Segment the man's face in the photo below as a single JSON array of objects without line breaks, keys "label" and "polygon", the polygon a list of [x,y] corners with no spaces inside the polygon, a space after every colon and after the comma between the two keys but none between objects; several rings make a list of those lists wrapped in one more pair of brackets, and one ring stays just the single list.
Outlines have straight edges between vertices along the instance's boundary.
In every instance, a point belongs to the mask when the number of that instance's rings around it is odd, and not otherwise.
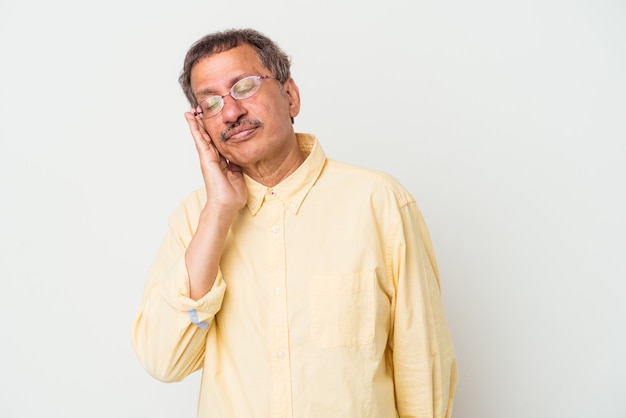
[{"label": "man's face", "polygon": [[[227,159],[244,168],[277,160],[294,144],[293,129],[291,118],[298,114],[300,105],[298,88],[291,78],[281,86],[275,79],[263,79],[258,92],[248,99],[237,100],[228,95],[223,98],[224,106],[220,113],[201,122],[220,153]],[[247,76],[273,75],[259,61],[255,50],[250,45],[244,45],[200,60],[191,70],[191,86],[198,103],[210,96],[227,94],[236,82]]]}]

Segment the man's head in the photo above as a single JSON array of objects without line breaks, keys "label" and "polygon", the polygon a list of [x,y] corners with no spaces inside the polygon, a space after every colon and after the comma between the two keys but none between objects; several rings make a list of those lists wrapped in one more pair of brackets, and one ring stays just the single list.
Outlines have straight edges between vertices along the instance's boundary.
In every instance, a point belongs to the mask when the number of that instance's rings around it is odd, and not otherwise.
[{"label": "man's head", "polygon": [[241,167],[252,176],[253,171],[264,167],[265,172],[280,172],[279,166],[288,165],[294,155],[299,159],[299,150],[292,122],[300,110],[299,89],[290,75],[289,58],[274,42],[254,30],[244,29],[214,33],[206,36],[194,44],[187,54],[180,79],[181,85],[194,110],[185,114],[195,118],[193,122],[207,135],[223,157]]},{"label": "man's head", "polygon": [[179,82],[186,96],[192,107],[196,107],[198,103],[191,86],[191,70],[202,59],[218,53],[226,51],[245,44],[252,46],[256,51],[259,60],[262,65],[271,71],[281,85],[291,77],[290,70],[290,61],[288,56],[270,39],[259,32],[252,29],[233,29],[214,33],[205,36],[192,45],[185,58],[182,72],[179,78]]}]

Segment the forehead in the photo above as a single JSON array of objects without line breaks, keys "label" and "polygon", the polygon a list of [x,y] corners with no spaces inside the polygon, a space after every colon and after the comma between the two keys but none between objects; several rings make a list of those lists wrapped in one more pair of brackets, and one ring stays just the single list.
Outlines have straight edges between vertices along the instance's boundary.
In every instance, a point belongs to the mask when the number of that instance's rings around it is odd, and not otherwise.
[{"label": "forehead", "polygon": [[235,48],[206,57],[197,62],[192,69],[190,78],[192,90],[196,96],[228,90],[234,82],[247,75],[264,75],[268,70],[263,67],[258,58],[256,50],[250,45],[245,44]]}]

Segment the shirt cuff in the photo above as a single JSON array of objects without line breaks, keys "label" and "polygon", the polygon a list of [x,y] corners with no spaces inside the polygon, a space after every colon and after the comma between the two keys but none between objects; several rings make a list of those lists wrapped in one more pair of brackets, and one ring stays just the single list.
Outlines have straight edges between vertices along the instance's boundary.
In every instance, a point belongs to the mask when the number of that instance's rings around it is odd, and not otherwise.
[{"label": "shirt cuff", "polygon": [[208,328],[214,317],[221,308],[226,288],[226,284],[219,269],[216,279],[210,291],[197,301],[190,298],[189,279],[183,255],[173,266],[168,276],[174,278],[167,287],[163,289],[165,299],[170,300],[180,310],[188,313],[190,317],[191,322],[202,328],[204,322]]}]

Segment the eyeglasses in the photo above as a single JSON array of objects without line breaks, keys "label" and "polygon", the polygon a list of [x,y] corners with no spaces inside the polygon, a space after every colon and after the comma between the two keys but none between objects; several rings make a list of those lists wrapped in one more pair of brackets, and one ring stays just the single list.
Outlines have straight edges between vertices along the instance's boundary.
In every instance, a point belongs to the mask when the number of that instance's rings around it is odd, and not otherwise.
[{"label": "eyeglasses", "polygon": [[243,78],[235,83],[227,94],[223,95],[217,95],[211,96],[205,99],[199,104],[197,109],[194,113],[194,116],[199,116],[203,119],[207,119],[217,115],[221,112],[224,106],[224,97],[230,95],[233,99],[240,100],[246,99],[251,97],[258,92],[261,86],[261,80],[277,78],[269,75],[262,76],[250,76]]}]

